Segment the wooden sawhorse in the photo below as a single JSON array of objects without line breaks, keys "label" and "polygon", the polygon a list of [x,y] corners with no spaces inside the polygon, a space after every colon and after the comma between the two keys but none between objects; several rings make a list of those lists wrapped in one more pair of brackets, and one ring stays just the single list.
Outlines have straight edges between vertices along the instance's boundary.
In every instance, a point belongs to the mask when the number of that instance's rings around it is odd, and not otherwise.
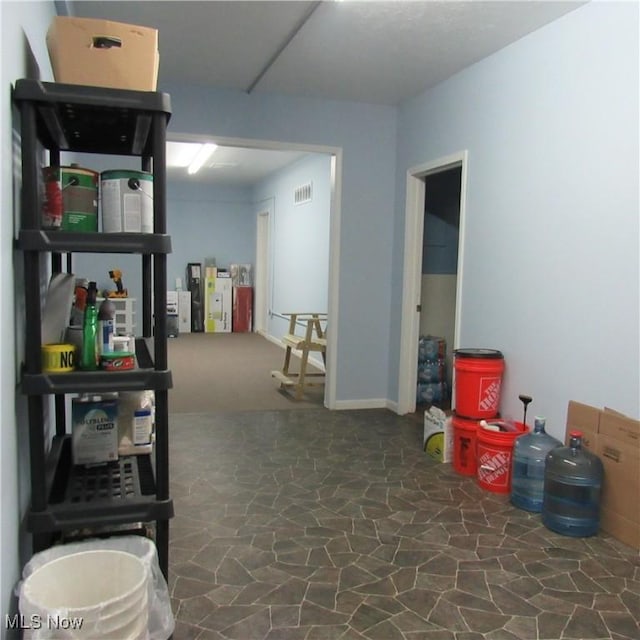
[{"label": "wooden sawhorse", "polygon": [[[289,324],[288,333],[282,337],[282,341],[286,348],[284,364],[282,370],[271,370],[271,375],[281,382],[281,388],[291,387],[295,389],[295,398],[300,399],[304,392],[304,388],[310,386],[324,385],[324,372],[307,372],[309,353],[314,352],[321,353],[323,361],[326,367],[326,327],[327,313],[287,313],[282,315],[289,316]],[[290,371],[292,350],[299,350],[301,354],[300,368],[298,374]]]}]

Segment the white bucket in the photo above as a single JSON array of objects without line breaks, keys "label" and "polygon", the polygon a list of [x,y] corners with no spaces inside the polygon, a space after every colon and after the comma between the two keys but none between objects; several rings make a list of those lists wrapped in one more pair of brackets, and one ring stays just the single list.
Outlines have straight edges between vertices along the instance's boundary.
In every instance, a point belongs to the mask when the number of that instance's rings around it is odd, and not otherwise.
[{"label": "white bucket", "polygon": [[[32,637],[70,639],[99,638],[105,640],[128,640],[140,637],[148,623],[148,571],[141,559],[127,552],[111,550],[95,550],[76,553],[58,558],[40,567],[27,577],[22,587],[19,606],[21,614],[28,619],[37,619],[42,623],[37,635],[24,634],[26,639]],[[50,632],[43,635],[44,627]]]}]

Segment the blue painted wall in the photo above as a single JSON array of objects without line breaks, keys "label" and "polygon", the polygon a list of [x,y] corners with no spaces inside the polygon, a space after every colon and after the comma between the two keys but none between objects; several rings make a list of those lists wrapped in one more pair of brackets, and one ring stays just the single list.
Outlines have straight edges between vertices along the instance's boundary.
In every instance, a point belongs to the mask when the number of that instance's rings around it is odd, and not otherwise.
[{"label": "blue painted wall", "polygon": [[267,94],[252,94],[180,85],[168,85],[160,88],[171,93],[174,113],[169,128],[174,134],[203,134],[213,137],[233,137],[343,148],[342,207],[339,287],[340,318],[337,330],[337,400],[384,400],[388,395],[389,379],[388,373],[390,324],[392,239],[393,235],[396,126],[396,109],[392,107]]},{"label": "blue painted wall", "polygon": [[168,282],[172,289],[175,285],[175,277],[181,278],[184,287],[187,262],[203,262],[208,258],[215,258],[218,268],[228,268],[230,263],[253,263],[255,254],[255,225],[250,188],[230,188],[199,185],[186,182],[169,182],[167,190],[168,218],[168,231],[172,239],[172,254],[169,255],[167,264]]},{"label": "blue painted wall", "polygon": [[[257,203],[267,201],[272,202],[271,230],[272,234],[270,310],[275,314],[270,316],[268,330],[270,335],[280,337],[287,332],[288,321],[278,315],[287,312],[327,312],[328,299],[330,200],[330,155],[311,154],[271,176],[254,188],[254,199]],[[308,183],[312,184],[313,196],[310,202],[298,205],[294,205],[293,196],[294,188]]]},{"label": "blue painted wall", "polygon": [[[563,437],[568,399],[573,399],[599,406],[606,405],[636,417],[640,414],[640,355],[639,182],[639,90],[638,3],[592,2],[570,13],[402,105],[399,114],[392,282],[401,283],[403,264],[405,177],[408,168],[468,149],[467,225],[462,280],[462,346],[495,347],[504,351],[506,364],[502,412],[520,417],[519,392],[534,396],[536,411],[548,416],[549,433]],[[391,333],[390,398],[396,398],[400,336],[398,315],[392,311]],[[401,308],[401,286],[393,287],[392,310]],[[604,345],[604,358],[593,357],[593,345]]]}]

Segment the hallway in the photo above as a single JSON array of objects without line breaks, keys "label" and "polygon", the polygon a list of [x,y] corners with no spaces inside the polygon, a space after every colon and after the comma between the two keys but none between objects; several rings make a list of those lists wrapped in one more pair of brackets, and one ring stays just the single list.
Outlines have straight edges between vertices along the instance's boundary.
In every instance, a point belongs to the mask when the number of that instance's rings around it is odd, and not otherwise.
[{"label": "hallway", "polygon": [[527,640],[594,639],[635,640],[640,637],[640,554],[604,535],[588,539],[569,539],[546,530],[536,515],[515,509],[505,497],[479,490],[474,480],[456,475],[449,466],[430,461],[422,451],[421,425],[384,410],[331,412],[323,409],[288,411],[172,415],[171,423],[171,473],[176,515],[171,524],[170,589],[177,622],[174,640],[336,640]]}]

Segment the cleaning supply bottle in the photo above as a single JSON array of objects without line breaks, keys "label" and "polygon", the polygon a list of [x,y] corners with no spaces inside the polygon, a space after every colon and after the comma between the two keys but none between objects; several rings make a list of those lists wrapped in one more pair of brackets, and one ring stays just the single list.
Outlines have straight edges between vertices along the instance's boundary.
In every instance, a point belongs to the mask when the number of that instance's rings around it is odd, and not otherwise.
[{"label": "cleaning supply bottle", "polygon": [[98,346],[98,313],[96,305],[97,289],[96,282],[92,281],[88,285],[83,324],[83,330],[82,351],[80,369],[88,371],[96,370],[98,367],[98,359],[99,355]]},{"label": "cleaning supply bottle", "polygon": [[517,507],[532,512],[541,512],[543,503],[545,459],[550,450],[563,445],[560,441],[546,433],[545,428],[546,422],[545,418],[536,416],[534,420],[534,431],[521,436],[514,441],[512,474],[511,503]]},{"label": "cleaning supply bottle", "polygon": [[98,312],[98,325],[99,345],[100,355],[114,353],[115,314],[115,305],[109,298],[105,298],[101,303]]},{"label": "cleaning supply bottle", "polygon": [[543,506],[542,511],[542,522],[547,528],[560,534],[577,537],[584,537],[594,535],[598,532],[600,520],[600,500],[604,471],[602,462],[598,456],[583,448],[582,443],[583,436],[582,432],[575,430],[569,433],[569,446],[552,449],[547,455],[545,465]]}]

